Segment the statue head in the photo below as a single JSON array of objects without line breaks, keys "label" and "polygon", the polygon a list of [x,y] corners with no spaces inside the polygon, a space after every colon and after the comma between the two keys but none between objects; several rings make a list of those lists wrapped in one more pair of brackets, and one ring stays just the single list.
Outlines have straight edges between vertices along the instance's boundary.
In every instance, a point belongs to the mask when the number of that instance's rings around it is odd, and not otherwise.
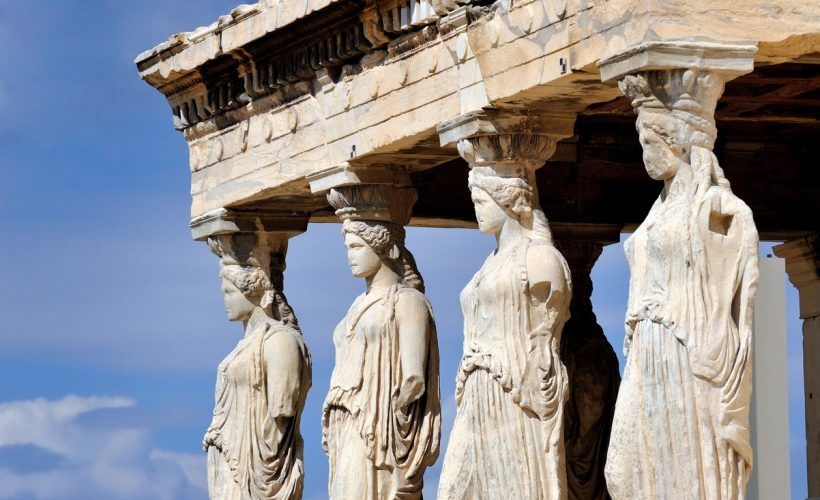
[{"label": "statue head", "polygon": [[509,177],[501,176],[497,170],[490,167],[473,167],[469,174],[468,181],[479,227],[482,232],[490,234],[496,234],[500,232],[507,218],[522,221],[532,220],[533,215],[533,202],[535,195],[525,171]]},{"label": "statue head", "polygon": [[632,100],[632,105],[638,115],[636,125],[643,151],[643,160],[648,174],[655,180],[667,180],[675,176],[682,166],[691,164],[692,150],[698,148],[712,151],[717,133],[714,118],[715,107],[723,89],[723,82],[710,72],[687,69],[659,70],[625,77],[619,85],[624,94]]},{"label": "statue head", "polygon": [[422,291],[424,290],[423,281],[417,269],[413,256],[405,246],[405,231],[402,226],[389,222],[354,219],[346,219],[343,223],[342,232],[348,255],[348,261],[354,276],[362,278],[367,278],[376,274],[383,266],[387,266],[399,275],[406,284]]},{"label": "statue head", "polygon": [[475,208],[479,229],[484,233],[499,234],[508,222],[519,224],[533,238],[552,240],[547,221],[538,201],[535,173],[555,151],[557,140],[556,135],[526,134],[501,134],[479,135],[458,141],[458,151],[471,167],[468,182]]},{"label": "statue head", "polygon": [[230,321],[248,321],[255,308],[270,309],[273,302],[273,287],[270,281],[260,267],[244,266],[234,264],[228,265],[220,262],[220,272],[221,284],[226,311]]},{"label": "statue head", "polygon": [[479,228],[485,234],[499,234],[509,221],[514,221],[527,231],[530,238],[553,241],[546,217],[538,204],[534,169],[523,167],[519,168],[480,166],[473,166],[469,174],[468,182]]},{"label": "statue head", "polygon": [[214,236],[208,239],[209,248],[220,257],[220,269],[221,287],[229,320],[234,321],[246,321],[257,308],[262,309],[270,317],[298,330],[298,322],[283,293],[284,281],[285,256],[288,240],[274,237],[264,232],[241,232]]}]

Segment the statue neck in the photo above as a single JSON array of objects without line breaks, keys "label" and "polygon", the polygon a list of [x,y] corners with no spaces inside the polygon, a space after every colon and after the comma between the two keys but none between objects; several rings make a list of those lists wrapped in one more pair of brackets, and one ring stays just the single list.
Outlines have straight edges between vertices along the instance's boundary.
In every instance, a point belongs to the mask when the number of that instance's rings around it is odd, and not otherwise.
[{"label": "statue neck", "polygon": [[507,218],[500,232],[496,234],[498,252],[505,251],[510,248],[518,245],[522,239],[531,235],[531,229],[526,228],[522,225],[520,220],[510,217]]},{"label": "statue neck", "polygon": [[401,277],[389,266],[384,263],[375,274],[366,278],[367,288],[367,294],[374,292],[381,292],[401,282]]},{"label": "statue neck", "polygon": [[262,307],[256,307],[247,320],[243,322],[245,329],[245,338],[262,326],[270,320],[270,316]]},{"label": "statue neck", "polygon": [[678,199],[691,193],[691,187],[693,180],[693,174],[691,166],[680,159],[680,164],[674,176],[668,179],[664,180],[664,188],[662,194],[663,201]]}]

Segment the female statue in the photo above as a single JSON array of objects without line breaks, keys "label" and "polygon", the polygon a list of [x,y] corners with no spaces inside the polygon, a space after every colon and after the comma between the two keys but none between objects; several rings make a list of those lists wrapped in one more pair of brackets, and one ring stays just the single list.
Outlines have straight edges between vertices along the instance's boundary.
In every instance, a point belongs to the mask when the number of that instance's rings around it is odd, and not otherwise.
[{"label": "female statue", "polygon": [[[469,183],[479,228],[482,232],[495,235],[498,246],[460,295],[464,318],[464,354],[457,378],[456,398],[458,409],[443,467],[439,488],[439,499],[532,499],[549,500],[566,498],[566,475],[562,434],[563,406],[567,391],[566,371],[558,356],[562,327],[568,318],[571,295],[570,271],[564,259],[554,246],[546,218],[538,203],[534,180],[535,165],[492,163],[487,167],[471,160]],[[473,147],[503,149],[515,147],[541,150],[547,146],[541,136],[501,137],[497,144],[459,144],[462,157],[473,158]],[[487,142],[497,140],[491,136],[477,139]]]},{"label": "female statue", "polygon": [[435,325],[430,305],[423,293],[424,287],[413,258],[404,245],[404,228],[394,223],[359,220],[344,220],[343,233],[352,275],[366,279],[367,291],[357,298],[332,335],[336,350],[336,361],[323,411],[323,440],[330,464],[329,495],[331,499],[420,499],[423,485],[423,472],[437,459],[440,436],[439,363]]},{"label": "female statue", "polygon": [[712,74],[690,70],[668,70],[627,77],[620,86],[638,112],[637,124],[646,170],[653,179],[664,181],[663,189],[644,222],[626,242],[625,249],[632,273],[626,324],[625,353],[628,358],[617,402],[606,468],[607,483],[614,499],[684,498],[689,499],[742,499],[752,463],[748,416],[751,388],[752,311],[758,278],[757,255],[758,237],[750,209],[733,194],[712,150],[716,134],[713,114],[724,84]]},{"label": "female statue", "polygon": [[[257,246],[257,238],[255,234],[241,233],[213,238],[208,242],[216,254],[221,255],[220,274],[228,320],[242,322],[245,328],[245,336],[219,366],[216,388],[216,402],[212,422],[205,435],[203,445],[208,454],[208,474],[210,498],[217,500],[289,500],[302,498],[303,484],[303,444],[300,432],[300,419],[306,396],[311,383],[311,360],[296,319],[282,291],[284,255],[272,255]],[[272,269],[270,258],[281,261],[280,269]]]}]

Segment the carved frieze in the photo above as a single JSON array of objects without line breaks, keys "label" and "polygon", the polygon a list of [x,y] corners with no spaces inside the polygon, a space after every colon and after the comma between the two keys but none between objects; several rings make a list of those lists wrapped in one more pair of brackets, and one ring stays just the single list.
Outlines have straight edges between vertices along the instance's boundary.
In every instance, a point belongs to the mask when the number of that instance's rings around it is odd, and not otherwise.
[{"label": "carved frieze", "polygon": [[[298,83],[326,79],[334,81],[358,67],[361,58],[375,49],[386,46],[391,59],[436,39],[440,32],[436,24],[441,18],[468,4],[483,4],[487,2],[424,0],[353,0],[348,2],[333,2],[319,12],[306,16],[297,23],[274,30],[259,38],[220,53],[189,71],[170,76],[160,82],[151,82],[167,97],[172,109],[174,125],[178,130],[186,130],[196,124],[245,106],[257,99]],[[142,70],[156,63],[164,51],[192,44],[208,37],[219,38],[221,32],[245,17],[261,14],[272,6],[258,4],[233,14],[231,18],[191,33],[177,35],[173,44],[169,43],[139,57],[136,64]]]},{"label": "carved frieze", "polygon": [[373,47],[365,36],[363,23],[355,16],[337,26],[325,30],[285,50],[278,49],[272,44],[259,42],[258,47],[252,46],[232,52],[229,57],[224,57],[205,66],[185,78],[186,82],[160,89],[166,94],[172,107],[175,127],[180,130],[230,110],[243,106],[260,97],[271,94],[278,89],[315,78],[317,71],[324,69],[337,73],[340,66],[362,55]]}]

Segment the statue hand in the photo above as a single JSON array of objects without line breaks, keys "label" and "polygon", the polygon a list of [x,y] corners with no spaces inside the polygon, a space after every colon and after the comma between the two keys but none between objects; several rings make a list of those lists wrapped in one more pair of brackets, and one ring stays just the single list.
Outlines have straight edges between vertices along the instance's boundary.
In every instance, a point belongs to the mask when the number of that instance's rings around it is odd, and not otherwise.
[{"label": "statue hand", "polygon": [[409,406],[420,398],[424,392],[425,388],[424,381],[418,376],[412,376],[405,379],[396,397],[396,406],[400,411],[404,412]]}]

